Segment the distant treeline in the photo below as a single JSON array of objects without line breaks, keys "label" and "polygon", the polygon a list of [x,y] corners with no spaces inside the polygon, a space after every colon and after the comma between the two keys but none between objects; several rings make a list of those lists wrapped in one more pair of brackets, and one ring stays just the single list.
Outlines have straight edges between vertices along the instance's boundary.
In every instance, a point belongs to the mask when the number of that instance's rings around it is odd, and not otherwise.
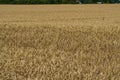
[{"label": "distant treeline", "polygon": [[120,0],[0,0],[0,4],[74,4],[81,3],[85,4],[90,3],[95,3],[99,2],[106,3],[118,3]]}]

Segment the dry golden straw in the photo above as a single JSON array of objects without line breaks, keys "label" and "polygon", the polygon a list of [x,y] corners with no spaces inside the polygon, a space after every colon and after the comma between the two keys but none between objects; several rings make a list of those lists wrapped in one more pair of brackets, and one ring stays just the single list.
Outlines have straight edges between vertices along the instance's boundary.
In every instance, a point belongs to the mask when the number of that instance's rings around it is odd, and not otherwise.
[{"label": "dry golden straw", "polygon": [[89,5],[0,5],[0,80],[120,80],[120,4],[111,4],[95,5]]}]

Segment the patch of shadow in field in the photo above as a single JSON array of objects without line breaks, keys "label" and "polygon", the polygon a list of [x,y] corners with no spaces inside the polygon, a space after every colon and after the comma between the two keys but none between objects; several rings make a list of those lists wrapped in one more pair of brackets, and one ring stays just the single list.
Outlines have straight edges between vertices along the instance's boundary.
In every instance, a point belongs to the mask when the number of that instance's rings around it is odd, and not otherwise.
[{"label": "patch of shadow in field", "polygon": [[[4,27],[0,28],[1,32],[0,36],[1,40],[4,44],[4,45],[20,47],[24,47],[41,48],[49,48],[49,46],[52,46],[57,49],[68,51],[75,51],[77,50],[86,48],[89,52],[89,48],[92,52],[92,50],[100,49],[107,50],[106,48],[110,48],[108,49],[111,50],[118,49],[119,45],[119,39],[120,39],[119,35],[119,31],[115,29],[118,29],[116,28],[110,29],[113,31],[107,31],[100,29],[102,30],[97,29],[95,30],[91,28],[93,27],[87,29],[71,31],[60,28],[50,27],[24,27],[18,26],[20,27]],[[115,32],[116,31],[118,32]]]}]

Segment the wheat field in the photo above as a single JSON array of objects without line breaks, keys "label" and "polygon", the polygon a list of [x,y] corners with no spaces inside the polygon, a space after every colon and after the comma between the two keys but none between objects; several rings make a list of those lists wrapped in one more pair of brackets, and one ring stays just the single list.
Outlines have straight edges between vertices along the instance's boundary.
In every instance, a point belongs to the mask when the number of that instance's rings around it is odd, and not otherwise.
[{"label": "wheat field", "polygon": [[86,5],[88,4],[84,5],[0,5],[0,80],[120,80],[120,4],[105,4],[101,5],[93,4]]}]

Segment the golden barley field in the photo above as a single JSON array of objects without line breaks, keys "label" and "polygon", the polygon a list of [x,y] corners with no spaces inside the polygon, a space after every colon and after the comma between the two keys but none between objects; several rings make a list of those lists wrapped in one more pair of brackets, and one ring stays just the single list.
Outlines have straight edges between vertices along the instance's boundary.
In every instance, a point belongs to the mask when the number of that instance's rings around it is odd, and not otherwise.
[{"label": "golden barley field", "polygon": [[87,4],[85,5],[0,5],[0,80],[120,80],[120,4]]}]

